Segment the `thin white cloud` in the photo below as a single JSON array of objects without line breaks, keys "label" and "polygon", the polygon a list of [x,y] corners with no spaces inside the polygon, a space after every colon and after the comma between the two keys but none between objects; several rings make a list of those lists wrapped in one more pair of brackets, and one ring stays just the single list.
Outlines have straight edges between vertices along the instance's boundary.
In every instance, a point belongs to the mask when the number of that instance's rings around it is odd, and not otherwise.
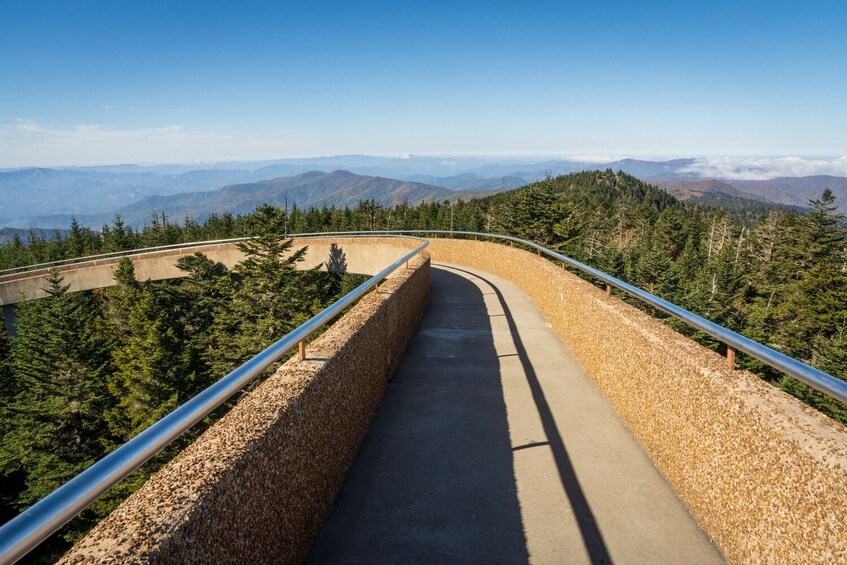
[{"label": "thin white cloud", "polygon": [[591,154],[585,155],[571,155],[567,156],[567,160],[570,161],[588,163],[608,163],[624,159],[626,157],[613,155]]},{"label": "thin white cloud", "polygon": [[820,175],[847,176],[847,156],[831,159],[810,159],[790,156],[779,158],[750,158],[728,157],[706,158],[696,159],[691,165],[679,170],[684,173],[692,173],[704,178],[717,178],[731,180],[765,180],[778,177],[796,177]]},{"label": "thin white cloud", "polygon": [[289,140],[289,135],[269,132],[232,134],[219,129],[196,129],[177,124],[159,127],[135,129],[121,129],[95,124],[80,124],[66,129],[46,127],[32,120],[18,119],[11,123],[0,124],[0,167],[83,165],[132,162],[145,163],[206,162],[273,158],[289,152],[298,145]]}]

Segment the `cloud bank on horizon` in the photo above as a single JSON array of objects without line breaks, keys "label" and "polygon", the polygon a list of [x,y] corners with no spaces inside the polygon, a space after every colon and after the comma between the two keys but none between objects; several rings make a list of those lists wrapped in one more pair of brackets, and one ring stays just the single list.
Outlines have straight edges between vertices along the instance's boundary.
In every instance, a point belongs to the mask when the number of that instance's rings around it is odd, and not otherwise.
[{"label": "cloud bank on horizon", "polygon": [[716,178],[728,180],[764,180],[781,177],[799,177],[819,175],[847,176],[847,156],[830,159],[815,159],[790,156],[775,158],[747,157],[722,157],[698,158],[689,166],[683,168],[678,172],[687,173],[692,173],[702,178]]}]

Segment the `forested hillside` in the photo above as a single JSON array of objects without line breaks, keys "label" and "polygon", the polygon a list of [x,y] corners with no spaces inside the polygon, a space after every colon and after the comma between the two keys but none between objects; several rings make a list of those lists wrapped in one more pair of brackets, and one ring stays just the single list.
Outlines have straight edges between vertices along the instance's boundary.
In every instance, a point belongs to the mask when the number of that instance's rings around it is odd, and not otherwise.
[{"label": "forested hillside", "polygon": [[[60,280],[51,281],[50,298],[23,303],[19,309],[17,338],[0,340],[3,396],[2,458],[6,512],[25,506],[181,402],[248,356],[248,345],[280,336],[343,291],[344,281],[311,272],[296,274],[280,259],[276,235],[317,231],[448,229],[509,234],[533,240],[643,288],[714,321],[843,379],[847,378],[847,243],[834,196],[827,189],[802,212],[738,202],[726,208],[677,200],[668,193],[628,175],[607,170],[552,177],[512,191],[469,202],[435,202],[387,207],[367,199],[356,206],[282,210],[266,205],[245,216],[214,215],[202,224],[190,221],[179,225],[156,213],[142,231],[127,228],[119,219],[97,231],[73,224],[68,235],[45,239],[35,234],[0,247],[0,268],[140,247],[258,234],[257,242],[244,245],[252,257],[231,273],[199,256],[184,258],[180,266],[191,274],[181,281],[146,283],[135,281],[128,264],[119,272],[119,286],[89,294],[66,294]],[[742,355],[739,363],[843,423],[847,423],[847,407]],[[724,346],[668,318],[667,323],[717,351]],[[110,504],[107,500],[88,513],[94,515]],[[311,300],[297,301],[306,289]],[[286,290],[264,295],[266,288]]]}]

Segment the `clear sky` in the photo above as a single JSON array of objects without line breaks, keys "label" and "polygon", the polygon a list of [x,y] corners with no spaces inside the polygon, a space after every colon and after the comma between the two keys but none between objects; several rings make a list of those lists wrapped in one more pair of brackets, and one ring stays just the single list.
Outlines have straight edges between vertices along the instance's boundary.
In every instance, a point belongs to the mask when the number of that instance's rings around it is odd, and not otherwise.
[{"label": "clear sky", "polygon": [[129,162],[178,162],[259,159],[352,153],[383,155],[448,154],[668,156],[741,155],[847,156],[847,1],[759,2],[713,0],[708,2],[515,1],[335,2],[255,2],[119,0],[54,2],[3,0],[0,4],[0,167]]}]

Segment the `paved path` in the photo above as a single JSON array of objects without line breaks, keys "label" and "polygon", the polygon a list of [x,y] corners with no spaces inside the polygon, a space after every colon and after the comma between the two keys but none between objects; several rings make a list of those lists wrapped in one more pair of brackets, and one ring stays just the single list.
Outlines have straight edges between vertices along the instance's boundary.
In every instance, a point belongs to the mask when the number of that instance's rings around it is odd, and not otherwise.
[{"label": "paved path", "polygon": [[313,546],[310,563],[718,563],[722,558],[526,295],[514,285],[492,275],[462,267],[437,264],[433,266],[432,297],[426,313],[409,344],[331,512]]}]

